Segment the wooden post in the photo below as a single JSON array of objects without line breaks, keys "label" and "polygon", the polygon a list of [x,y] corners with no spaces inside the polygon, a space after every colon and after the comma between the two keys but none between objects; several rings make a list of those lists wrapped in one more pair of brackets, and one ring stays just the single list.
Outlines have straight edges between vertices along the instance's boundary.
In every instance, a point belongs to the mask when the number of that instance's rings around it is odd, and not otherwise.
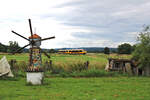
[{"label": "wooden post", "polygon": [[145,76],[145,68],[143,68],[142,71],[142,76]]},{"label": "wooden post", "polygon": [[84,66],[86,70],[88,69],[89,65],[89,61],[88,61],[84,63]]},{"label": "wooden post", "polygon": [[134,67],[131,63],[131,67],[132,75],[135,75],[134,68]]},{"label": "wooden post", "polygon": [[47,71],[53,70],[52,69],[52,60],[47,61],[45,62],[45,66],[44,70]]},{"label": "wooden post", "polygon": [[47,71],[49,66],[48,61],[45,62],[44,71]]},{"label": "wooden post", "polygon": [[124,62],[120,63],[121,65],[119,67],[119,68],[122,73],[124,66]]},{"label": "wooden post", "polygon": [[137,66],[136,68],[136,73],[137,77],[139,73],[139,70]]},{"label": "wooden post", "polygon": [[110,68],[110,59],[108,59],[108,65],[109,63],[108,67],[109,65],[108,71]]},{"label": "wooden post", "polygon": [[126,73],[126,67],[124,65],[123,69],[123,73]]},{"label": "wooden post", "polygon": [[132,64],[128,62],[128,63],[125,64],[127,73],[130,75],[132,75],[131,65]]},{"label": "wooden post", "polygon": [[52,60],[49,60],[49,69],[48,67],[49,70],[53,70],[52,64]]},{"label": "wooden post", "polygon": [[16,62],[16,59],[12,59],[10,60],[11,70],[14,70],[15,68],[15,66],[14,66]]}]

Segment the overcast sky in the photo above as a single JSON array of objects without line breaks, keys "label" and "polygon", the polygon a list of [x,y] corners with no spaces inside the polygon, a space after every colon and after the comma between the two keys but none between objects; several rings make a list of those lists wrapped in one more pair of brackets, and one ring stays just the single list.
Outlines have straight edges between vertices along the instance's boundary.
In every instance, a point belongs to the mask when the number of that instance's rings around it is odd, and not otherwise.
[{"label": "overcast sky", "polygon": [[42,42],[42,48],[51,48],[74,47],[116,47],[122,43],[129,43],[134,44],[136,41],[136,37],[138,32],[142,31],[143,25],[150,25],[150,0],[0,0],[0,42],[4,44],[8,44],[8,41],[17,41],[21,47],[28,43],[27,41],[17,36],[10,31],[13,30],[17,32],[26,37],[29,37],[30,33],[28,21],[30,17],[32,20],[32,25],[34,33],[38,34],[43,38],[53,36],[57,37],[54,39]]}]

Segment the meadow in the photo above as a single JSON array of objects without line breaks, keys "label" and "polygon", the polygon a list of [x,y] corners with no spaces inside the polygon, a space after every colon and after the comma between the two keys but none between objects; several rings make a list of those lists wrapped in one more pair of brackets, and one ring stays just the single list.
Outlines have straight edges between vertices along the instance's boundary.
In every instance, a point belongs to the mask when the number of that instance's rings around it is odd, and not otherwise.
[{"label": "meadow", "polygon": [[[94,68],[103,69],[107,63],[108,60],[106,59],[111,58],[119,58],[130,59],[131,57],[131,55],[124,55],[112,54],[108,55],[101,53],[89,53],[85,55],[69,55],[61,54],[53,53],[55,54],[50,54],[51,58],[49,59],[44,55],[42,55],[42,60],[44,64],[45,61],[52,60],[54,65],[57,66],[61,66],[65,68],[65,67],[67,68],[71,66],[72,65],[80,63],[85,63],[83,62],[89,61],[89,65],[90,63],[89,67],[92,68],[90,67]],[[12,59],[16,59],[16,61],[20,62],[24,62],[28,63],[29,56],[28,53],[23,53],[21,54],[10,55],[8,54],[0,54],[0,59],[4,56],[6,56],[9,62]]]},{"label": "meadow", "polygon": [[[55,54],[51,54],[51,60],[53,61],[53,65],[54,69],[53,70],[60,72],[58,73],[52,73],[52,71],[46,71],[45,74],[44,84],[42,85],[38,85],[34,86],[30,84],[26,84],[25,72],[22,68],[26,67],[28,65],[23,63],[28,63],[28,54],[18,54],[12,55],[4,54],[0,54],[0,58],[1,58],[5,55],[9,61],[12,59],[16,59],[19,64],[14,65],[19,69],[15,70],[13,68],[13,73],[16,74],[14,78],[1,77],[0,80],[0,100],[115,100],[149,100],[150,98],[150,78],[148,77],[144,77],[130,76],[126,74],[115,72],[107,72],[103,69],[107,63],[107,59],[110,58],[119,58],[130,59],[132,55],[121,55],[113,54],[107,55],[99,53],[90,53],[86,55],[69,55]],[[79,71],[78,68],[83,67],[82,64],[87,61],[90,61],[89,68],[85,70],[85,69]],[[49,59],[43,55],[42,54],[43,59],[43,63],[44,62]],[[15,73],[18,72],[17,74]]]},{"label": "meadow", "polygon": [[[95,77],[103,76],[102,74],[106,75],[107,76],[112,76],[112,73],[108,73],[104,71],[104,69],[108,61],[108,58],[119,58],[130,59],[131,57],[131,55],[124,55],[112,54],[108,55],[101,53],[89,53],[85,55],[69,55],[53,53],[54,54],[50,54],[51,58],[49,59],[44,55],[42,55],[43,68],[45,69],[46,76],[56,76],[69,77],[67,76],[76,77],[90,77],[97,76]],[[9,62],[11,59],[15,59],[17,62],[12,69],[13,71],[17,76],[21,74],[21,76],[25,76],[24,71],[28,66],[29,57],[27,53],[24,53],[20,54],[11,55],[7,54],[0,54],[0,58],[1,58],[5,55],[7,58]],[[48,60],[52,60],[52,64],[50,70],[47,70],[47,66],[46,61],[50,61]],[[88,60],[88,63],[89,61],[88,68],[85,65],[85,64]]]},{"label": "meadow", "polygon": [[150,98],[150,78],[146,77],[106,77],[96,78],[92,77],[94,78],[45,78],[44,83],[44,84],[40,86],[36,86],[28,85],[27,86],[25,78],[7,79],[1,79],[0,82],[0,90],[1,88],[0,95],[0,100],[149,100]]}]

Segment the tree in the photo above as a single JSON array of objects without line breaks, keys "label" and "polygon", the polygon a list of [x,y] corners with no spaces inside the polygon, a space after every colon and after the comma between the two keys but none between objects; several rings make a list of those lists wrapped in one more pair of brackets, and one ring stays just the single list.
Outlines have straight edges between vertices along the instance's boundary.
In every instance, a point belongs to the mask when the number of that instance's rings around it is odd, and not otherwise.
[{"label": "tree", "polygon": [[126,43],[119,45],[118,48],[118,53],[121,54],[131,54],[132,50],[132,46],[130,44]]},{"label": "tree", "polygon": [[7,50],[7,46],[4,45],[0,43],[0,52],[6,52]]},{"label": "tree", "polygon": [[132,52],[135,50],[136,46],[136,45],[135,43],[132,47]]},{"label": "tree", "polygon": [[54,53],[57,52],[53,49],[50,49],[49,52],[50,53]]},{"label": "tree", "polygon": [[[7,51],[7,52],[11,53],[16,51],[16,50],[20,48],[17,42],[16,41],[12,42],[14,41],[9,41],[9,45]],[[19,52],[20,52],[20,51],[19,50]]]},{"label": "tree", "polygon": [[140,43],[136,44],[136,45],[135,49],[132,55],[133,55],[133,59],[137,61],[139,64],[138,66],[142,68],[144,67],[148,67],[146,66],[150,67],[150,27],[148,26],[144,28],[144,31],[140,33],[138,37],[138,42]]},{"label": "tree", "polygon": [[104,54],[110,54],[110,49],[107,47],[105,47],[104,50]]}]

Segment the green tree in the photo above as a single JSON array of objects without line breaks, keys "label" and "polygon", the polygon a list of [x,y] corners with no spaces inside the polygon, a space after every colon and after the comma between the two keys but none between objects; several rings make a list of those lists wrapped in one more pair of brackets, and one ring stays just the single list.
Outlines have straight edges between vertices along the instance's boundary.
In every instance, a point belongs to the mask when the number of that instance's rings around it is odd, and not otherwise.
[{"label": "green tree", "polygon": [[[16,51],[16,50],[20,48],[18,43],[16,41],[12,42],[14,41],[9,41],[9,43],[8,47],[7,52],[11,53]],[[20,52],[20,51],[19,50],[19,52]]]},{"label": "green tree", "polygon": [[0,43],[0,52],[7,52],[7,46]]},{"label": "green tree", "polygon": [[136,46],[136,44],[132,46],[132,52],[135,50]]},{"label": "green tree", "polygon": [[136,45],[135,49],[132,55],[133,55],[133,59],[137,61],[139,64],[138,66],[141,67],[145,67],[149,66],[150,68],[150,27],[148,26],[144,28],[144,31],[140,33],[138,37],[138,42],[140,43],[136,44]]},{"label": "green tree", "polygon": [[110,54],[110,49],[107,47],[105,47],[104,50],[104,54]]},{"label": "green tree", "polygon": [[50,53],[54,53],[57,52],[53,49],[50,49],[49,52]]},{"label": "green tree", "polygon": [[130,44],[126,43],[119,45],[118,48],[118,53],[121,54],[131,54],[132,50],[132,46]]}]

